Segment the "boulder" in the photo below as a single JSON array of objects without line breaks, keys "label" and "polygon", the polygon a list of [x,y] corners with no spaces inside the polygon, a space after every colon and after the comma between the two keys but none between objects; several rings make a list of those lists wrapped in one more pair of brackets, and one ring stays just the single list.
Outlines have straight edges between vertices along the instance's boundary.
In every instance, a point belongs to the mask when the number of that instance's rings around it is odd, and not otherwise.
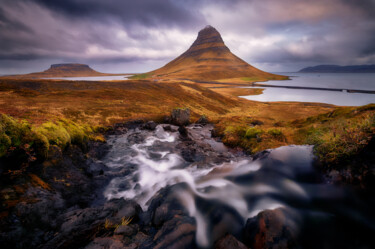
[{"label": "boulder", "polygon": [[145,124],[143,126],[144,129],[153,131],[153,129],[154,131],[157,125],[154,121],[150,121]]},{"label": "boulder", "polygon": [[186,108],[188,109],[174,109],[171,114],[171,123],[179,126],[188,125],[190,121],[190,109]]},{"label": "boulder", "polygon": [[298,248],[296,241],[297,237],[295,227],[292,221],[288,217],[286,210],[279,208],[274,210],[266,210],[261,212],[255,217],[248,219],[245,226],[244,235],[244,239],[248,247],[255,249],[272,248]]}]

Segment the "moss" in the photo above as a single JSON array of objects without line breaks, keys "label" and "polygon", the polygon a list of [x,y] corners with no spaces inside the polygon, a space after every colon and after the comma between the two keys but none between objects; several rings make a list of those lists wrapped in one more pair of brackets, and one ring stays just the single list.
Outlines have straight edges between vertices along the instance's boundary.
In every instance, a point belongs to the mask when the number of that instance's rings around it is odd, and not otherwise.
[{"label": "moss", "polygon": [[11,140],[6,134],[2,133],[0,133],[0,157],[4,156],[6,153],[8,149],[11,145]]},{"label": "moss", "polygon": [[248,139],[254,138],[258,138],[263,132],[261,129],[254,127],[252,127],[247,129],[245,134],[244,137]]},{"label": "moss", "polygon": [[60,124],[56,124],[52,122],[46,122],[39,127],[35,129],[35,132],[40,134],[46,137],[51,145],[56,145],[61,148],[65,148],[71,141],[71,139],[69,134],[65,128]]},{"label": "moss", "polygon": [[133,76],[129,77],[129,79],[146,79],[151,77],[152,75],[153,74],[144,73],[142,74],[137,74]]}]

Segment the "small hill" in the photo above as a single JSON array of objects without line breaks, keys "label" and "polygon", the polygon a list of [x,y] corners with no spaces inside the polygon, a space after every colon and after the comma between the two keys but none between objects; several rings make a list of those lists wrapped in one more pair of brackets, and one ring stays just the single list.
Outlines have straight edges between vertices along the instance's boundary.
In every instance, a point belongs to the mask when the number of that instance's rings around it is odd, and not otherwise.
[{"label": "small hill", "polygon": [[301,69],[299,72],[310,73],[375,73],[375,65],[357,65],[349,66],[329,65],[316,65],[318,66],[309,67]]},{"label": "small hill", "polygon": [[46,70],[42,72],[39,72],[21,75],[15,75],[7,76],[5,77],[18,78],[43,78],[64,77],[82,77],[99,76],[114,75],[112,74],[101,73],[94,70],[87,65],[85,64],[71,63],[67,63],[65,64],[52,64],[49,69]]},{"label": "small hill", "polygon": [[213,26],[207,26],[199,32],[197,38],[188,50],[178,57],[161,68],[146,74],[157,78],[182,79],[205,80],[215,80],[232,78],[247,77],[262,79],[284,79],[284,77],[268,73],[260,70],[250,65],[232,53],[225,44],[219,32]]}]

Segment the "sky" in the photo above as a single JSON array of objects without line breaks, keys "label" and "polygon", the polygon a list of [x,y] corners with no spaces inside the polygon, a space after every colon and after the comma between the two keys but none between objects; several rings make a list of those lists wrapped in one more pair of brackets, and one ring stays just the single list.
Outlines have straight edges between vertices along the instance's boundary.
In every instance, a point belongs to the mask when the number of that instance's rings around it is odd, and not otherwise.
[{"label": "sky", "polygon": [[325,64],[353,65],[358,64],[375,64],[375,0],[191,0],[0,0],[0,74],[11,74],[41,71],[56,63],[84,63],[101,72],[126,73],[146,72],[159,68],[188,49],[196,38],[198,31],[208,25],[213,26],[220,32],[225,43],[232,52],[252,65],[269,72],[290,72],[297,71],[304,67]]}]

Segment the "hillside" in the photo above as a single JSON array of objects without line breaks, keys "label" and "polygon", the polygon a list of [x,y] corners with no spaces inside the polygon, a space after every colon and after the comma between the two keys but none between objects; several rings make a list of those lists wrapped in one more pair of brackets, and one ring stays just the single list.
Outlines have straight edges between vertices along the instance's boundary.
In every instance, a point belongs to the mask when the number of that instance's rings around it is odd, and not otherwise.
[{"label": "hillside", "polygon": [[309,67],[301,69],[299,72],[312,73],[375,73],[375,65],[359,65],[349,66],[329,65],[319,65],[317,66]]},{"label": "hillside", "polygon": [[197,38],[188,50],[178,57],[161,68],[148,73],[146,75],[156,78],[181,79],[206,80],[214,80],[245,77],[259,78],[260,80],[277,79],[283,79],[285,77],[272,74],[262,71],[250,65],[232,53],[225,44],[219,32],[211,26],[207,26],[200,31]]},{"label": "hillside", "polygon": [[49,69],[46,70],[42,72],[37,72],[28,74],[20,75],[16,75],[6,76],[4,77],[19,78],[41,78],[64,77],[82,77],[99,76],[114,75],[112,74],[101,73],[94,70],[87,65],[85,64],[71,63],[67,63],[65,64],[52,64]]}]

